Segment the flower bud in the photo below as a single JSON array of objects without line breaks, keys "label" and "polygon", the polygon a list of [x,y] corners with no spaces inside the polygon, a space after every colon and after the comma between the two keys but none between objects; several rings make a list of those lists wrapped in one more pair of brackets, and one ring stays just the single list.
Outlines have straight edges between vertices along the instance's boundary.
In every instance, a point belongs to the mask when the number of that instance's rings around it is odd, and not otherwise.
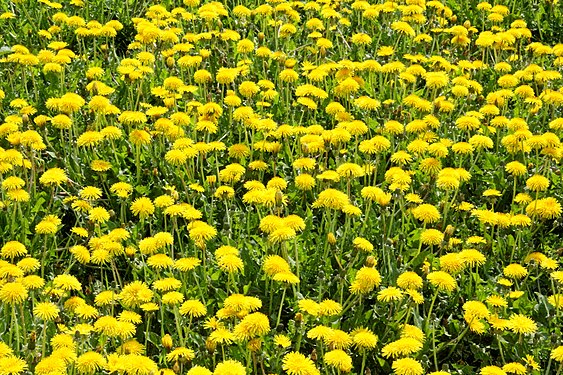
[{"label": "flower bud", "polygon": [[172,337],[168,334],[167,334],[163,336],[161,340],[163,347],[169,350],[173,347],[173,342]]},{"label": "flower bud", "polygon": [[327,240],[331,245],[335,245],[337,241],[335,236],[331,231],[327,236]]},{"label": "flower bud", "polygon": [[215,184],[217,180],[217,176],[213,175],[210,175],[206,177],[206,180],[208,184],[213,185]]},{"label": "flower bud", "polygon": [[215,352],[216,347],[216,343],[211,340],[208,337],[205,343],[205,346],[208,351],[212,354],[214,352]]}]

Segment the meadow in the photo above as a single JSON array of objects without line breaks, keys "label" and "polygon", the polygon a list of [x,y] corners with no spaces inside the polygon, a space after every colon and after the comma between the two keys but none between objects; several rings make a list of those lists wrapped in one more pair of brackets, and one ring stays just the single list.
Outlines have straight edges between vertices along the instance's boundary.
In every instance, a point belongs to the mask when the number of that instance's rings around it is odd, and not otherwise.
[{"label": "meadow", "polygon": [[0,375],[238,375],[249,374],[330,375],[563,374],[562,258],[563,135],[563,15],[559,0],[489,2],[432,0],[301,0],[163,0],[2,0],[0,12]]}]

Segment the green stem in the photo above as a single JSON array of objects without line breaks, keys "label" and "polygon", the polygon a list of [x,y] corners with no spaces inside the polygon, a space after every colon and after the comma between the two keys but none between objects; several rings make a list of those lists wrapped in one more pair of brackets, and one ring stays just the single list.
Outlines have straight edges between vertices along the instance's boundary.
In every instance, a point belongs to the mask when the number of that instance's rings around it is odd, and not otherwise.
[{"label": "green stem", "polygon": [[284,287],[283,290],[280,304],[277,317],[276,324],[276,328],[280,323],[283,304],[285,298],[287,287]]},{"label": "green stem", "polygon": [[431,317],[432,312],[439,290],[437,289],[432,298],[430,307],[426,318],[425,325],[425,330],[428,331],[428,329]]}]

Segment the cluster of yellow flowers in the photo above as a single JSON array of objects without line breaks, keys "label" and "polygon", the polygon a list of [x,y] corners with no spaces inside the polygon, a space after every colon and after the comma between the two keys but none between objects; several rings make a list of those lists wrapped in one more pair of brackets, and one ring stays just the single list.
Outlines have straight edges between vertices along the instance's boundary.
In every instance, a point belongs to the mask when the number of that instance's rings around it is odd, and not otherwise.
[{"label": "cluster of yellow flowers", "polygon": [[172,1],[173,6],[121,4],[124,16],[109,21],[97,1],[73,0],[69,2],[10,0],[9,11],[0,15],[0,25],[15,36],[25,24],[34,43],[13,43],[0,57],[0,70],[7,78],[0,83],[0,315],[0,375],[40,374],[206,375],[358,373],[391,373],[402,375],[479,373],[483,375],[559,373],[563,367],[563,344],[560,337],[563,274],[559,244],[562,211],[563,45],[532,40],[533,30],[506,5],[481,2],[474,7],[471,20],[460,20],[445,0],[399,0],[372,3],[364,0],[267,1],[238,4],[196,0]]}]

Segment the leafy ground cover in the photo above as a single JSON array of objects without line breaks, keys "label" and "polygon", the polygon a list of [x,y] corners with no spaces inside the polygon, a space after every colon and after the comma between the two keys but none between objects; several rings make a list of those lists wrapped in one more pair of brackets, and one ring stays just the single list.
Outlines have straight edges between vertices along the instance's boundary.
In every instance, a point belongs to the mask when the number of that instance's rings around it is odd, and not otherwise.
[{"label": "leafy ground cover", "polygon": [[27,0],[0,3],[0,234],[0,375],[123,374],[129,375],[356,374],[560,374],[563,368],[561,248],[563,183],[561,134],[563,130],[561,8],[557,1],[491,3],[411,0],[379,2],[355,0],[221,2],[190,0],[155,3],[145,1]]}]

